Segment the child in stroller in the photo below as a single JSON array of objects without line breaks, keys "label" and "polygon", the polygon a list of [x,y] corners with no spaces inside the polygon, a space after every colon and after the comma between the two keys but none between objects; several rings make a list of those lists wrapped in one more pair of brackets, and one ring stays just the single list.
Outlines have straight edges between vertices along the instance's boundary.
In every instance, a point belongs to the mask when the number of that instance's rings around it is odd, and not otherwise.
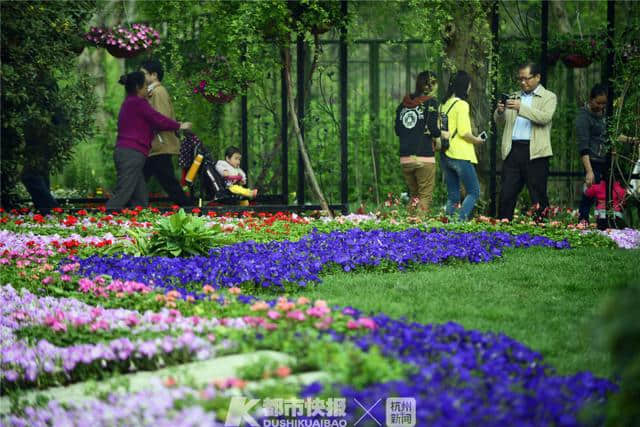
[{"label": "child in stroller", "polygon": [[240,195],[251,198],[255,198],[257,195],[257,190],[244,187],[246,184],[246,174],[240,167],[240,163],[242,155],[239,149],[232,146],[225,151],[225,160],[220,160],[216,163],[215,167],[218,173],[222,175],[225,181],[227,187],[231,193]]},{"label": "child in stroller", "polygon": [[197,160],[200,155],[201,163],[197,171],[196,177],[190,177],[192,182],[197,178],[200,178],[200,198],[209,201],[224,203],[238,203],[247,204],[247,198],[237,194],[233,194],[227,186],[225,180],[216,169],[214,160],[209,151],[195,134],[191,132],[185,131],[181,146],[179,160],[179,166],[183,168],[182,182],[183,186],[187,183],[187,171]]}]

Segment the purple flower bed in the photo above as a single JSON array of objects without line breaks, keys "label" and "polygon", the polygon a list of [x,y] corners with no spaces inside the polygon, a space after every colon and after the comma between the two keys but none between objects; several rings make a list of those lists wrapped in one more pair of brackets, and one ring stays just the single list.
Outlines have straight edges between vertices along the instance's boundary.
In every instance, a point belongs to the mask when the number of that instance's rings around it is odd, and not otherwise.
[{"label": "purple flower bed", "polygon": [[[382,314],[372,317],[379,327],[368,335],[351,339],[364,350],[377,345],[385,355],[418,366],[419,372],[408,380],[377,384],[358,391],[349,385],[339,386],[340,394],[350,399],[355,398],[369,407],[383,396],[416,397],[418,425],[441,426],[457,426],[472,425],[495,426],[513,425],[524,426],[543,426],[548,425],[571,426],[582,425],[578,421],[578,412],[588,403],[603,405],[608,394],[617,390],[617,386],[607,380],[595,377],[588,371],[569,376],[557,375],[553,368],[544,364],[541,355],[506,335],[467,330],[458,324],[426,325],[395,320]],[[322,390],[321,384],[312,384],[303,391],[302,396],[314,396]],[[384,420],[384,407],[380,405],[371,412],[380,420]],[[344,337],[331,331],[334,340],[343,341]],[[345,308],[347,312],[358,315],[357,309]]]},{"label": "purple flower bed", "polygon": [[[0,288],[0,380],[9,388],[24,386],[29,387],[40,381],[42,376],[50,378],[53,382],[67,382],[83,379],[75,377],[74,370],[81,367],[91,367],[97,371],[118,365],[126,370],[135,370],[133,361],[141,367],[157,367],[163,365],[162,357],[180,360],[203,360],[214,356],[215,348],[212,343],[196,334],[206,332],[221,324],[220,320],[195,317],[182,317],[177,310],[164,310],[158,313],[148,312],[140,315],[137,311],[120,309],[105,309],[90,306],[72,298],[39,297],[23,289],[21,295],[9,285]],[[92,330],[127,329],[133,338],[119,338],[104,343],[75,345],[67,347],[60,347],[42,339],[33,347],[24,340],[16,338],[15,331],[29,325],[44,325],[62,333],[77,327],[88,327]],[[136,335],[148,331],[175,331],[177,336],[165,336],[150,340],[136,339]],[[246,328],[246,324],[241,318],[224,320],[224,326],[235,328]]]},{"label": "purple flower bed", "polygon": [[[200,426],[223,426],[224,422],[215,421],[215,414],[206,412],[200,406],[194,406],[180,410],[174,410],[174,402],[197,394],[187,387],[165,388],[159,381],[154,388],[145,391],[129,394],[113,394],[105,401],[92,399],[68,408],[55,401],[50,402],[45,408],[26,408],[24,416],[11,415],[2,420],[2,425],[17,427],[44,427],[53,425],[60,426],[148,426],[161,427]],[[209,393],[216,394],[212,387]]]},{"label": "purple flower bed", "polygon": [[286,241],[281,242],[257,243],[250,241],[210,250],[208,257],[175,258],[122,256],[118,257],[103,257],[95,255],[81,260],[79,274],[90,276],[105,274],[121,280],[132,280],[167,288],[194,283],[208,284],[217,287],[229,287],[247,283],[255,283],[264,287],[275,286],[283,287],[287,283],[295,283],[301,286],[320,281],[319,273],[335,265],[347,272],[359,267],[374,267],[386,262],[401,270],[412,264],[437,264],[452,260],[464,260],[474,263],[487,262],[501,255],[504,247],[525,247],[536,246],[562,249],[570,247],[567,241],[557,242],[544,237],[525,234],[516,236],[502,232],[459,233],[440,230],[425,232],[415,229],[393,232],[380,230],[366,231],[354,229],[349,231],[324,234],[315,232],[296,242]]}]

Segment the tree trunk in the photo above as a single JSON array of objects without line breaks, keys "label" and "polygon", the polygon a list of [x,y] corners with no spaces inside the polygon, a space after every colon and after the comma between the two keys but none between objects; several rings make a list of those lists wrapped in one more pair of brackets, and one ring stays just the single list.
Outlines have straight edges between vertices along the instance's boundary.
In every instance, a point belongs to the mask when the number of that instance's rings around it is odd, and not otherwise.
[{"label": "tree trunk", "polygon": [[310,181],[312,189],[320,203],[322,210],[332,217],[332,213],[328,205],[321,189],[318,184],[306,147],[304,140],[301,133],[295,106],[293,94],[293,89],[291,79],[291,55],[289,46],[282,46],[282,53],[284,62],[287,90],[287,100],[289,108],[289,113],[298,144],[298,148],[302,156],[306,174]]},{"label": "tree trunk", "polygon": [[[468,98],[472,127],[472,132],[476,135],[482,131],[489,131],[491,127],[491,90],[487,87],[491,82],[489,72],[491,53],[491,35],[490,31],[491,15],[491,5],[487,6],[480,15],[474,3],[456,2],[451,12],[454,18],[445,36],[445,46],[446,58],[442,69],[452,69],[466,71],[472,77],[471,90]],[[475,147],[479,162],[479,168],[488,169],[489,161],[489,147],[486,143]],[[486,189],[489,176],[478,172],[478,177],[482,187]],[[443,81],[448,82],[453,73],[445,71]],[[488,194],[487,190],[483,190],[482,194]],[[486,37],[481,37],[483,32]]]}]

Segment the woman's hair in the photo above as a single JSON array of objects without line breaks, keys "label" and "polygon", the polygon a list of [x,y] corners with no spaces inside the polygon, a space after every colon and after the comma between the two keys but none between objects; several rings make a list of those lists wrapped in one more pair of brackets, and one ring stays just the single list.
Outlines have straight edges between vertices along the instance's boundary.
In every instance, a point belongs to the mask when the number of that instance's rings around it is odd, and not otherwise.
[{"label": "woman's hair", "polygon": [[598,83],[592,87],[590,94],[590,99],[593,99],[601,95],[608,95],[608,89],[606,85],[601,83]]},{"label": "woman's hair", "polygon": [[228,147],[225,151],[225,159],[228,158],[232,157],[233,155],[237,153],[241,154],[241,150],[234,146],[230,146],[232,147]]},{"label": "woman's hair", "polygon": [[419,73],[416,78],[415,94],[418,95],[423,93],[427,93],[431,92],[433,86],[431,82],[435,79],[435,75],[430,71],[426,70]]},{"label": "woman's hair", "polygon": [[140,71],[136,71],[131,73],[123,75],[119,78],[119,83],[125,86],[126,93],[129,95],[137,94],[136,93],[139,89],[144,86],[145,80],[144,74]]},{"label": "woman's hair", "polygon": [[463,71],[458,71],[450,80],[445,100],[449,98],[454,95],[459,98],[465,100],[467,99],[468,95],[469,84],[471,83],[471,77],[467,72]]}]

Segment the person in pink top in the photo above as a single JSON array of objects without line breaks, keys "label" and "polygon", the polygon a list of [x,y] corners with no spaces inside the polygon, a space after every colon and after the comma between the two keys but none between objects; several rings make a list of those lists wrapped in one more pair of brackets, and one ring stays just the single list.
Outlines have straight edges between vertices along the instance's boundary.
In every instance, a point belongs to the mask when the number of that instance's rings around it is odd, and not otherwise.
[{"label": "person in pink top", "polygon": [[613,205],[614,215],[612,224],[607,220],[606,209],[606,183],[604,179],[599,182],[594,183],[587,188],[584,193],[587,197],[597,200],[595,214],[597,221],[598,229],[617,228],[626,228],[624,221],[622,211],[626,191],[616,179],[614,182],[611,191],[611,198]]},{"label": "person in pink top", "polygon": [[156,133],[160,131],[191,129],[192,125],[188,122],[180,123],[155,111],[146,99],[147,93],[147,86],[144,75],[140,70],[122,76],[118,82],[125,86],[126,96],[119,113],[118,124],[118,132],[114,156],[117,178],[116,188],[113,196],[106,204],[107,209],[121,209],[127,205],[148,206],[148,194],[143,172],[144,166],[150,150],[152,141]]}]

